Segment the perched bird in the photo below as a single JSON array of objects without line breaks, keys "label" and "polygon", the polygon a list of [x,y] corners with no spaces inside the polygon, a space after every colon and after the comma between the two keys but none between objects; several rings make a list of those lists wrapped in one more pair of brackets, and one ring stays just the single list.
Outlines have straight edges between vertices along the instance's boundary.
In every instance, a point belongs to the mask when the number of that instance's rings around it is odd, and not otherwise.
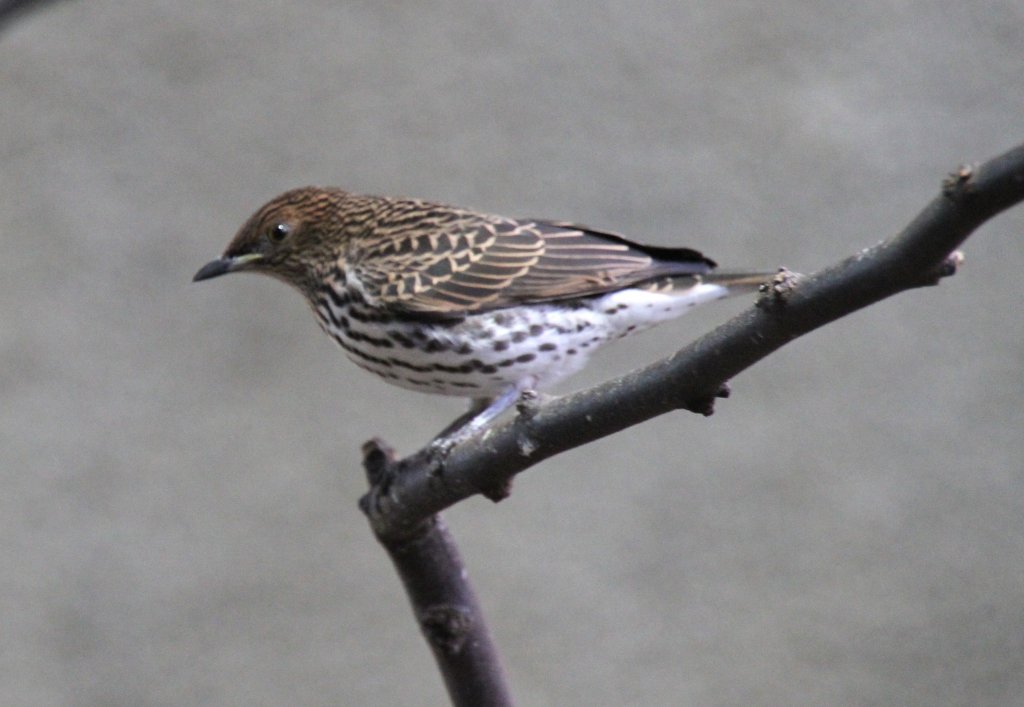
[{"label": "perched bird", "polygon": [[473,398],[470,410],[444,439],[450,442],[474,434],[516,402],[523,391],[544,389],[583,368],[594,351],[609,342],[682,315],[695,305],[754,290],[773,275],[767,272],[714,273],[715,263],[695,250],[639,245],[615,234],[561,222],[512,219],[420,200],[351,194],[338,188],[305,187],[285,192],[253,213],[220,257],[202,267],[193,278],[199,281],[238,271],[264,272],[296,288],[305,296],[323,328],[359,366],[396,385],[423,392]]}]

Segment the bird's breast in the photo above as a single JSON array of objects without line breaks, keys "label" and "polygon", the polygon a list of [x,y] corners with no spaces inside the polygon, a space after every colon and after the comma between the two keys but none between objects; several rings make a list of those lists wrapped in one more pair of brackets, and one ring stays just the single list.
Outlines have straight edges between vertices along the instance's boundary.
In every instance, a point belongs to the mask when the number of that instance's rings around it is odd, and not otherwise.
[{"label": "bird's breast", "polygon": [[493,397],[514,385],[538,389],[549,387],[583,368],[594,351],[605,344],[680,315],[697,304],[719,296],[719,288],[682,293],[655,293],[634,288],[596,297],[564,302],[536,303],[468,315],[456,321],[411,319],[367,304],[357,290],[330,287],[318,297],[313,307],[323,330],[337,342],[354,363],[396,385],[425,392],[468,397]]}]

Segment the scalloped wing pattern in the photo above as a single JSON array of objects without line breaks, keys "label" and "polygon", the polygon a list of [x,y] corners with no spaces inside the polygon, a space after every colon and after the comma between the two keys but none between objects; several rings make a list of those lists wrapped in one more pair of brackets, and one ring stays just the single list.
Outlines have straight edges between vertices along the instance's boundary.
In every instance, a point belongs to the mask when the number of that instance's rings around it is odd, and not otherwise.
[{"label": "scalloped wing pattern", "polygon": [[714,264],[694,250],[650,248],[634,244],[615,234],[605,233],[570,224],[489,216],[412,200],[390,203],[353,247],[346,259],[368,302],[412,314],[440,316],[458,316],[517,305],[570,299],[606,293],[664,276],[701,274],[709,271]]}]

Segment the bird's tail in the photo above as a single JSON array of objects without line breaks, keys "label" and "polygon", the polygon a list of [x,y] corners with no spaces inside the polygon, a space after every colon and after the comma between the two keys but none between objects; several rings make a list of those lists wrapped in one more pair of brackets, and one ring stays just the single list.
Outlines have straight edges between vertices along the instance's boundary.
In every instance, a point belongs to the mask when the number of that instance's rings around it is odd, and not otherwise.
[{"label": "bird's tail", "polygon": [[713,271],[699,275],[701,282],[708,284],[718,285],[728,288],[730,294],[757,291],[761,285],[769,282],[775,275],[777,271],[726,271]]}]

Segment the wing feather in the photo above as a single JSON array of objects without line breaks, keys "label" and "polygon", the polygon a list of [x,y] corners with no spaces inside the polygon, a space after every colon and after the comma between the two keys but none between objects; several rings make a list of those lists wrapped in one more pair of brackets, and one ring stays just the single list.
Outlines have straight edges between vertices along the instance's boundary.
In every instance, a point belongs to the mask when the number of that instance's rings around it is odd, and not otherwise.
[{"label": "wing feather", "polygon": [[707,273],[716,264],[695,250],[650,247],[632,243],[621,236],[567,223],[527,220],[515,220],[414,201],[390,202],[391,209],[379,214],[374,225],[345,258],[369,302],[411,315],[450,318],[522,304],[556,301],[596,295],[666,276]]}]

